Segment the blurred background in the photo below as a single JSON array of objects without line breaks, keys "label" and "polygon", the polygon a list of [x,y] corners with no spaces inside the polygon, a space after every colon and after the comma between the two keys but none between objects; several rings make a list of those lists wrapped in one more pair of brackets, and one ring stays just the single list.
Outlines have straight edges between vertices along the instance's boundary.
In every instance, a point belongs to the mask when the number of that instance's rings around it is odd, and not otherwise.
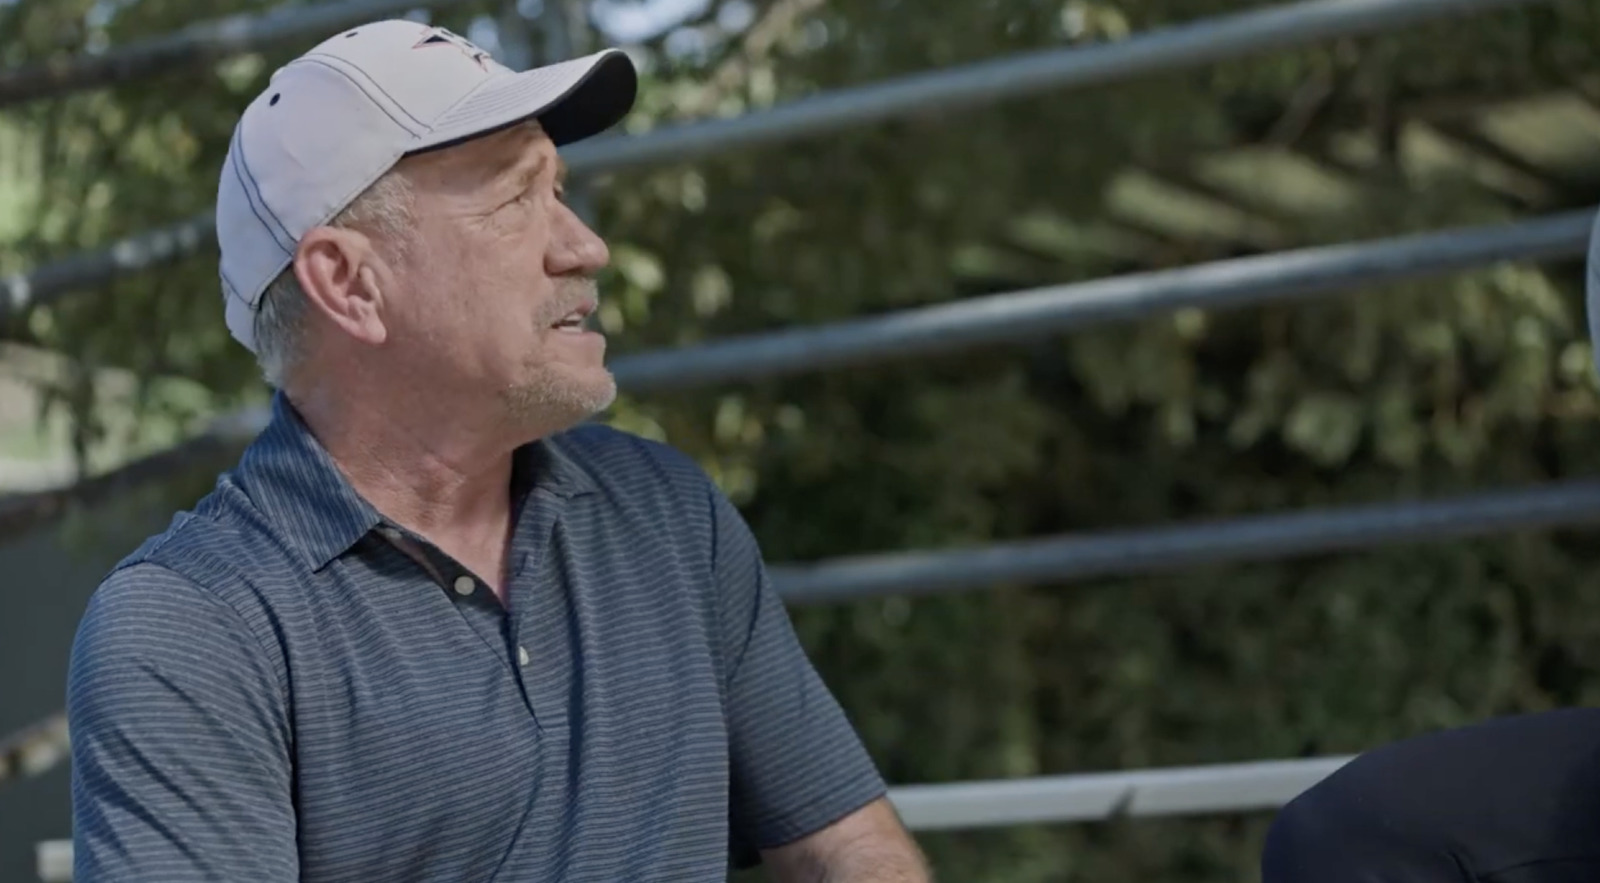
[{"label": "blurred background", "polygon": [[[1052,50],[1091,59],[1275,12],[1279,22],[1387,6],[1433,9],[1390,24],[1147,70],[919,101],[828,127],[622,160],[575,153],[579,207],[612,246],[602,316],[625,392],[605,421],[692,452],[745,512],[780,577],[804,642],[893,784],[913,785],[1341,755],[1442,726],[1600,700],[1600,551],[1586,522],[1600,521],[1600,403],[1583,308],[1583,248],[1600,189],[1600,2],[1129,0],[531,0],[384,4],[379,0],[0,0],[0,286],[0,645],[0,802],[0,881],[36,881],[35,843],[71,837],[61,708],[67,651],[85,600],[107,568],[209,488],[243,444],[213,421],[266,400],[252,361],[226,334],[207,215],[235,117],[277,66],[369,11],[447,25],[516,68],[613,44],[626,47],[643,71],[641,100],[617,138],[649,138],[857,94],[844,91]],[[944,881],[1251,881],[1271,806],[1251,810],[927,831],[919,836]],[[754,338],[721,373],[686,379],[670,360],[735,335],[889,327],[832,325],[1025,290],[1114,279],[1123,287],[1050,289],[1057,308],[1106,299],[1101,322],[1025,321],[964,341],[962,316],[915,353],[859,334],[851,354],[819,369],[740,367],[774,338]],[[1127,307],[1175,278],[1210,287],[1207,297]],[[813,569],[821,560],[912,551],[951,553],[955,558],[874,560]],[[1254,273],[1274,290],[1229,301],[1229,286]],[[1042,565],[1035,546],[982,546],[1065,536]],[[168,36],[200,23],[216,36],[185,44]],[[1266,521],[1302,509],[1345,520]],[[330,17],[309,30],[284,24],[319,10]],[[1330,266],[1318,283],[1295,260]]]}]

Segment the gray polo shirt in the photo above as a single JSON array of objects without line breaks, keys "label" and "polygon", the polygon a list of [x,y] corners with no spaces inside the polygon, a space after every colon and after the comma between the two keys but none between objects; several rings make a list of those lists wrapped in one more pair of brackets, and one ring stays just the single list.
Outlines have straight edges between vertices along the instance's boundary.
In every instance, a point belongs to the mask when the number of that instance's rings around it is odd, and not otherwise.
[{"label": "gray polo shirt", "polygon": [[[835,701],[806,660],[741,516],[690,459],[664,446],[599,426],[585,426],[518,451],[512,491],[517,502],[506,608],[474,575],[426,541],[401,531],[357,495],[281,396],[270,425],[210,495],[117,566],[93,596],[74,644],[69,687],[77,881],[356,881],[709,882],[764,849],[795,840],[885,794],[884,783]],[[434,574],[396,544],[420,546]]]}]

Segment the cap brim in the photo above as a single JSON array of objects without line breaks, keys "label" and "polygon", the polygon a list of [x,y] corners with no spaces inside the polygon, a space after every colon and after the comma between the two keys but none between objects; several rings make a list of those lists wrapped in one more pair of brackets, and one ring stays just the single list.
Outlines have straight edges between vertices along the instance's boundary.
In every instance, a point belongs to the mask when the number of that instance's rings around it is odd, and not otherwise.
[{"label": "cap brim", "polygon": [[492,133],[533,117],[557,145],[568,144],[601,133],[622,120],[632,108],[637,92],[637,74],[630,58],[621,50],[609,49],[599,53],[495,79],[451,109],[412,152],[438,149]]}]

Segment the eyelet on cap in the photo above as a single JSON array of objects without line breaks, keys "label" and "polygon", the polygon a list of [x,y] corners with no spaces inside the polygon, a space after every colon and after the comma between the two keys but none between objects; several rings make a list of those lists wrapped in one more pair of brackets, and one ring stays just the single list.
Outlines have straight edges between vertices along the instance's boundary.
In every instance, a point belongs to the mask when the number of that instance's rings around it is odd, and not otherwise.
[{"label": "eyelet on cap", "polygon": [[269,101],[269,106],[275,106],[279,101],[282,93],[275,93]]}]

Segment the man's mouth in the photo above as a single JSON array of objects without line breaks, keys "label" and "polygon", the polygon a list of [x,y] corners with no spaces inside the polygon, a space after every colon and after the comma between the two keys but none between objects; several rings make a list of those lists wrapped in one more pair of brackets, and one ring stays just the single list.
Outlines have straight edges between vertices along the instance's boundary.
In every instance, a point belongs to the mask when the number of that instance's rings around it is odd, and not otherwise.
[{"label": "man's mouth", "polygon": [[587,330],[586,323],[589,316],[593,314],[597,306],[593,300],[586,300],[577,307],[566,314],[551,326],[556,330],[569,333],[583,333]]}]

